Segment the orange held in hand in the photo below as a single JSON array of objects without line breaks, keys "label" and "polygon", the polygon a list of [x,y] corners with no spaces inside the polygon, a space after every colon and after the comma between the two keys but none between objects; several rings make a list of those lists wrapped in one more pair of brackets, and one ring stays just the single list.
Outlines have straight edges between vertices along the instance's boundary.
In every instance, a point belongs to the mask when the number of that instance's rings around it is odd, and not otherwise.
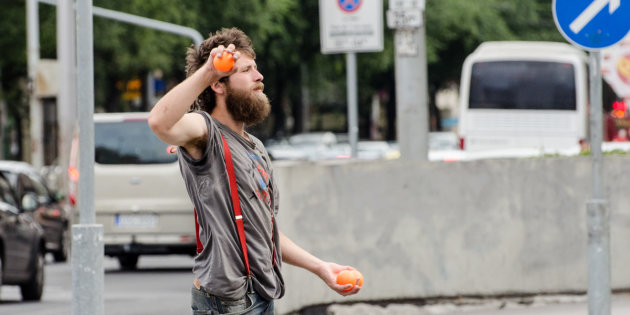
[{"label": "orange held in hand", "polygon": [[359,281],[357,286],[362,287],[363,283],[363,277],[361,273],[359,271],[355,270],[343,270],[338,274],[336,279],[336,283],[340,285],[352,284],[352,287],[344,291],[349,291],[354,288],[357,282],[357,278]]},{"label": "orange held in hand", "polygon": [[215,55],[213,62],[214,67],[221,72],[226,72],[232,69],[234,62],[233,54],[229,52],[225,51],[222,53],[220,58]]}]

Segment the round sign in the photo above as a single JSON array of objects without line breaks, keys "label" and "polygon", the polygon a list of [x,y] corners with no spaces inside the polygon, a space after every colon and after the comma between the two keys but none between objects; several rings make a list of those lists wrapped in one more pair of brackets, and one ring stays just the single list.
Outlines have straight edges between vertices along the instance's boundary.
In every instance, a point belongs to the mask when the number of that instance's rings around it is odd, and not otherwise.
[{"label": "round sign", "polygon": [[553,0],[552,6],[554,19],[557,27],[563,35],[569,42],[588,50],[597,50],[614,45],[626,36],[630,30],[630,1],[612,0]]},{"label": "round sign", "polygon": [[349,13],[358,10],[361,5],[362,1],[360,0],[338,0],[338,4],[340,8],[344,11]]}]

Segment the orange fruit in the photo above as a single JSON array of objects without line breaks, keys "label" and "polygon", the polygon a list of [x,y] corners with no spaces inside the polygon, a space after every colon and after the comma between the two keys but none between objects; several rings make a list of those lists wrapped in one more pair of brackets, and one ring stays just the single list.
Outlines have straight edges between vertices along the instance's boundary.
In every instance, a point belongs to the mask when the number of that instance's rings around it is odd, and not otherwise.
[{"label": "orange fruit", "polygon": [[355,285],[357,281],[358,278],[359,280],[359,286],[360,288],[363,284],[363,277],[361,273],[355,270],[343,270],[338,274],[336,279],[336,283],[340,285],[345,285],[350,284],[353,286],[348,289],[344,291],[349,291],[354,288]]},{"label": "orange fruit", "polygon": [[221,72],[226,72],[232,69],[234,62],[233,54],[226,51],[222,52],[220,59],[216,54],[213,60],[213,64],[216,69]]}]

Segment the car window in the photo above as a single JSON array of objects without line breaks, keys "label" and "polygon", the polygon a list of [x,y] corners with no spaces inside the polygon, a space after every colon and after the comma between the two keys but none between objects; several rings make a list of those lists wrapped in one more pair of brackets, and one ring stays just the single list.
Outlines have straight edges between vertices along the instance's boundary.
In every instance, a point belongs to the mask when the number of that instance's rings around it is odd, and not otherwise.
[{"label": "car window", "polygon": [[17,208],[18,204],[13,194],[9,184],[7,180],[1,176],[0,177],[0,201],[2,201],[11,205],[12,205]]},{"label": "car window", "polygon": [[27,179],[31,182],[32,191],[31,192],[35,193],[40,201],[41,202],[45,203],[50,202],[50,194],[43,181],[44,180],[31,175],[26,175]]},{"label": "car window", "polygon": [[177,160],[177,155],[167,153],[167,149],[168,145],[160,140],[151,130],[145,120],[140,121],[100,122],[95,124],[95,162],[102,164],[151,164],[172,163]]}]

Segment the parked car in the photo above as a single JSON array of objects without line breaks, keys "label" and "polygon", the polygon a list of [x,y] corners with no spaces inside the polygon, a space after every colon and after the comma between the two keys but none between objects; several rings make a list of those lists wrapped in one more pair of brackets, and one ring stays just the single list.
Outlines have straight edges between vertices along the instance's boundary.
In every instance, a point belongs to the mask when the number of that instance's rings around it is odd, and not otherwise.
[{"label": "parked car", "polygon": [[37,208],[25,212],[30,215],[40,224],[44,231],[45,247],[47,252],[52,254],[56,262],[63,262],[67,260],[69,252],[70,242],[69,230],[70,226],[70,216],[63,203],[64,201],[57,197],[49,187],[45,179],[29,164],[25,162],[9,161],[0,161],[0,171],[9,182],[12,188],[16,193],[18,201],[28,194],[36,195]]},{"label": "parked car", "polygon": [[270,140],[264,145],[269,155],[272,160],[308,160],[308,156],[305,152],[294,147],[289,144],[288,141],[283,139],[284,140]]},{"label": "parked car", "polygon": [[398,148],[394,145],[385,141],[358,141],[357,146],[357,150],[358,158],[361,159],[375,160],[376,159],[384,159],[388,160],[400,158],[400,153]]},{"label": "parked car", "polygon": [[[94,202],[96,223],[104,225],[104,255],[117,258],[121,268],[126,270],[135,269],[140,255],[164,255],[173,254],[196,255],[196,242],[193,206],[186,189],[173,148],[157,138],[147,124],[148,113],[99,113],[94,115],[94,133],[95,153],[94,176]],[[70,200],[76,200],[80,176],[77,170],[78,141],[74,141],[71,157],[70,174]]]},{"label": "parked car", "polygon": [[[336,135],[331,132],[308,132],[293,135],[288,138],[288,142],[291,146],[304,153],[309,160],[320,160],[334,158],[333,154],[337,154],[339,150],[335,146],[339,142]],[[335,151],[335,153],[331,152],[334,146]]]},{"label": "parked car", "polygon": [[42,227],[27,212],[36,210],[38,202],[35,193],[26,193],[19,204],[15,193],[7,179],[0,172],[0,286],[5,285],[19,285],[23,300],[37,301],[41,299],[44,282],[44,266],[45,244]]}]

